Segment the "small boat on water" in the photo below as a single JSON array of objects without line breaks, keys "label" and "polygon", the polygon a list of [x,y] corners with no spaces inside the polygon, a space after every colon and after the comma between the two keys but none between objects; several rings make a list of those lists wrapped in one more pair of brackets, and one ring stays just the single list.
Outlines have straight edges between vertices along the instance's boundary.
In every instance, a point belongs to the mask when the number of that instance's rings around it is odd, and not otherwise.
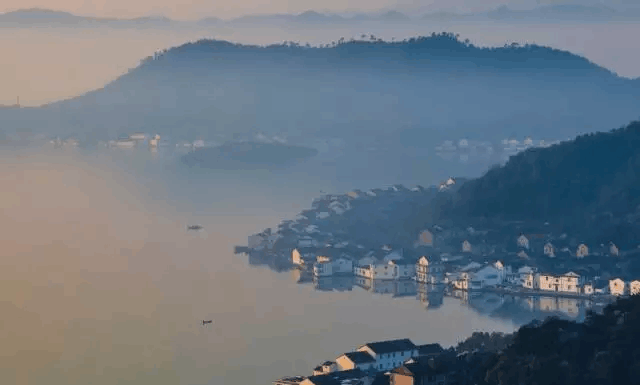
[{"label": "small boat on water", "polygon": [[211,324],[212,322],[212,320],[203,320],[202,323],[202,325]]},{"label": "small boat on water", "polygon": [[188,231],[192,230],[195,231],[203,229],[203,226],[199,225],[189,225],[187,228]]}]

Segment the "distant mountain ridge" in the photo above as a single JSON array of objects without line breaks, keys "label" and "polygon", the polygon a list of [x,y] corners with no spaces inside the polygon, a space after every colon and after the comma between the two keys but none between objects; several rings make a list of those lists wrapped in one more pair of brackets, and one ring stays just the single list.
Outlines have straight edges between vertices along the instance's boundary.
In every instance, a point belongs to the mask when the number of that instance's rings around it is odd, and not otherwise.
[{"label": "distant mountain ridge", "polygon": [[162,135],[207,138],[215,133],[249,133],[255,130],[307,140],[311,136],[338,137],[360,145],[384,139],[386,143],[410,147],[439,138],[481,135],[484,139],[503,138],[521,130],[557,139],[591,131],[610,122],[621,124],[638,118],[640,90],[637,82],[622,78],[582,57],[563,51],[535,45],[484,48],[472,45],[450,32],[396,42],[386,42],[374,37],[350,41],[340,39],[332,44],[315,47],[287,44],[256,46],[211,40],[188,43],[147,58],[136,68],[102,88],[78,97],[32,110],[5,112],[6,125],[40,127],[92,136],[118,136],[119,127],[156,131]]},{"label": "distant mountain ridge", "polygon": [[23,9],[0,14],[0,25],[8,26],[42,24],[60,25],[105,26],[149,25],[161,27],[172,26],[192,26],[233,25],[287,23],[312,23],[323,24],[365,22],[373,21],[384,22],[418,22],[422,20],[441,21],[466,20],[484,20],[488,19],[510,21],[527,20],[532,21],[591,20],[631,20],[640,19],[640,9],[621,10],[602,6],[591,6],[561,3],[561,4],[540,6],[532,9],[516,10],[503,5],[490,11],[474,13],[462,13],[438,11],[425,13],[412,13],[395,10],[385,10],[377,12],[362,13],[349,16],[338,13],[326,13],[310,10],[295,14],[268,14],[248,15],[227,19],[212,16],[192,21],[175,20],[164,17],[141,17],[129,19],[80,16],[68,12],[37,8]]}]

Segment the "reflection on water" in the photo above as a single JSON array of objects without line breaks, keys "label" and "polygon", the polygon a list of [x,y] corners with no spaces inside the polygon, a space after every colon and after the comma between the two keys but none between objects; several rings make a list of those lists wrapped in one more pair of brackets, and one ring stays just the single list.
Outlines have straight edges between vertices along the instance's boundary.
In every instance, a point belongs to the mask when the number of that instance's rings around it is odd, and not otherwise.
[{"label": "reflection on water", "polygon": [[[348,280],[335,280],[297,285],[307,277],[292,277],[293,272],[273,272],[270,267],[252,268],[246,258],[233,255],[233,247],[249,235],[294,215],[328,185],[311,174],[277,175],[254,173],[195,173],[174,163],[174,158],[142,151],[96,152],[81,149],[40,153],[2,149],[0,165],[0,310],[2,325],[0,329],[0,377],[2,385],[144,384],[265,384],[286,374],[308,374],[317,363],[367,341],[400,338],[451,345],[478,329],[511,332],[516,325],[506,319],[491,319],[446,298],[437,312],[427,312],[410,296],[372,295]],[[197,223],[205,227],[203,232],[186,232],[186,225]],[[395,287],[396,293],[417,292],[410,287]],[[213,324],[202,326],[202,319],[213,319]]]},{"label": "reflection on water", "polygon": [[314,277],[310,271],[295,269],[291,271],[293,281],[299,284],[312,284],[316,291],[350,291],[354,288],[358,288],[372,294],[384,295],[391,298],[412,297],[418,301],[427,309],[435,310],[442,306],[445,295],[459,300],[460,304],[468,307],[479,314],[493,318],[510,320],[518,325],[526,324],[536,319],[540,320],[552,316],[578,321],[584,320],[587,310],[595,308],[592,300],[559,297],[509,295],[500,293],[455,290],[451,290],[440,284],[436,285],[419,283],[413,280],[373,280],[369,278],[353,276]]}]

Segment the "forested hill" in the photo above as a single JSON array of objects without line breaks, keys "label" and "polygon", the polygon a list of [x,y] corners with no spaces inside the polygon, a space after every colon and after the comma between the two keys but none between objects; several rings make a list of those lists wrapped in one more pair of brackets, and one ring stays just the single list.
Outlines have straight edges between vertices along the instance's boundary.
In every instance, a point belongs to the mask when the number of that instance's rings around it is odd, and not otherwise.
[{"label": "forested hill", "polygon": [[[275,64],[282,60],[293,66],[314,64],[311,69],[324,66],[387,68],[401,66],[421,68],[435,68],[454,69],[458,66],[469,69],[484,70],[528,71],[540,74],[588,75],[593,76],[597,74],[613,77],[611,72],[593,63],[582,57],[569,52],[537,45],[522,45],[516,44],[487,48],[476,46],[452,33],[433,34],[429,36],[412,38],[397,42],[387,42],[373,36],[358,40],[346,40],[342,38],[335,42],[317,47],[290,42],[265,46],[245,45],[231,43],[226,41],[206,40],[186,44],[163,52],[155,58],[148,57],[137,71],[142,71],[157,67],[183,65],[191,61],[201,66],[210,66],[223,67],[231,62],[223,57],[240,59],[254,57],[261,63],[271,62]],[[240,65],[244,64],[254,66],[252,62],[240,61]]]},{"label": "forested hill", "polygon": [[639,232],[636,217],[640,215],[640,122],[634,122],[623,128],[604,133],[588,134],[547,148],[531,149],[512,157],[504,166],[492,168],[483,176],[466,183],[441,206],[439,215],[463,218],[476,218],[480,217],[510,220],[533,220],[546,221],[559,220],[577,227],[590,227],[599,231],[608,225],[615,225],[609,230],[617,232],[611,235],[617,238],[624,237],[624,232],[632,232],[625,235],[636,238]]},{"label": "forested hill", "polygon": [[520,384],[532,384],[549,385],[553,384],[574,385],[639,384],[640,378],[640,295],[629,298],[621,299],[605,308],[602,314],[590,313],[584,323],[578,323],[551,318],[540,324],[524,326],[517,331],[510,346],[500,352],[492,354],[482,363],[473,364],[469,371],[475,372],[475,378],[468,378],[460,382],[467,384],[503,385]]},{"label": "forested hill", "polygon": [[397,42],[382,41],[371,36],[355,41],[341,40],[319,47],[291,44],[253,46],[213,40],[204,40],[180,46],[146,59],[136,68],[102,88],[78,97],[26,112],[18,110],[2,112],[3,126],[39,130],[45,128],[59,135],[72,134],[80,137],[108,139],[128,131],[150,131],[178,139],[191,140],[196,136],[211,141],[218,135],[250,134],[255,132],[307,139],[311,137],[336,138],[367,147],[380,147],[374,139],[384,137],[385,142],[398,148],[420,145],[432,148],[428,143],[465,137],[481,140],[499,140],[510,136],[523,137],[529,135],[555,140],[593,131],[611,124],[620,125],[639,117],[640,89],[634,81],[619,77],[584,58],[565,51],[534,45],[488,48],[475,46],[448,32]]}]

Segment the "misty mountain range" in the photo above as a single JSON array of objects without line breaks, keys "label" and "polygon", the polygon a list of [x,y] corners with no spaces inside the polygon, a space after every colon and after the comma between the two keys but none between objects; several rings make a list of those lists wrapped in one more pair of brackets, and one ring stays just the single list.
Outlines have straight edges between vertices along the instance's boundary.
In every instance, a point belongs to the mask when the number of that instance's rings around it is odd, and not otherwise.
[{"label": "misty mountain range", "polygon": [[422,153],[437,140],[466,137],[487,140],[526,135],[562,139],[613,125],[622,125],[640,117],[640,89],[638,80],[625,79],[574,54],[536,45],[481,48],[461,40],[450,32],[398,42],[385,42],[371,36],[359,41],[342,40],[320,47],[286,44],[255,46],[212,40],[205,40],[180,46],[144,60],[141,65],[102,88],[72,99],[34,108],[0,110],[0,117],[6,130],[38,130],[57,135],[74,135],[87,140],[109,139],[130,131],[154,132],[179,139],[192,140],[196,137],[213,140],[214,135],[243,135],[260,132],[270,135],[282,135],[303,145],[310,138],[340,138],[353,145],[374,147],[381,143],[391,151]]},{"label": "misty mountain range", "polygon": [[337,24],[367,22],[380,22],[401,23],[439,21],[483,21],[490,20],[543,22],[548,21],[589,21],[636,20],[640,19],[640,8],[624,9],[616,9],[603,6],[592,6],[569,4],[558,4],[537,7],[532,9],[518,10],[503,6],[487,12],[473,13],[438,12],[428,13],[417,16],[407,14],[394,10],[346,15],[319,12],[311,10],[298,14],[278,14],[248,15],[226,20],[215,17],[208,17],[193,21],[185,21],[175,20],[164,17],[143,17],[131,19],[105,18],[81,16],[66,12],[37,8],[19,10],[0,14],[0,26],[8,27],[31,26],[71,26],[94,27],[100,26],[115,27],[192,27],[276,24]]}]

